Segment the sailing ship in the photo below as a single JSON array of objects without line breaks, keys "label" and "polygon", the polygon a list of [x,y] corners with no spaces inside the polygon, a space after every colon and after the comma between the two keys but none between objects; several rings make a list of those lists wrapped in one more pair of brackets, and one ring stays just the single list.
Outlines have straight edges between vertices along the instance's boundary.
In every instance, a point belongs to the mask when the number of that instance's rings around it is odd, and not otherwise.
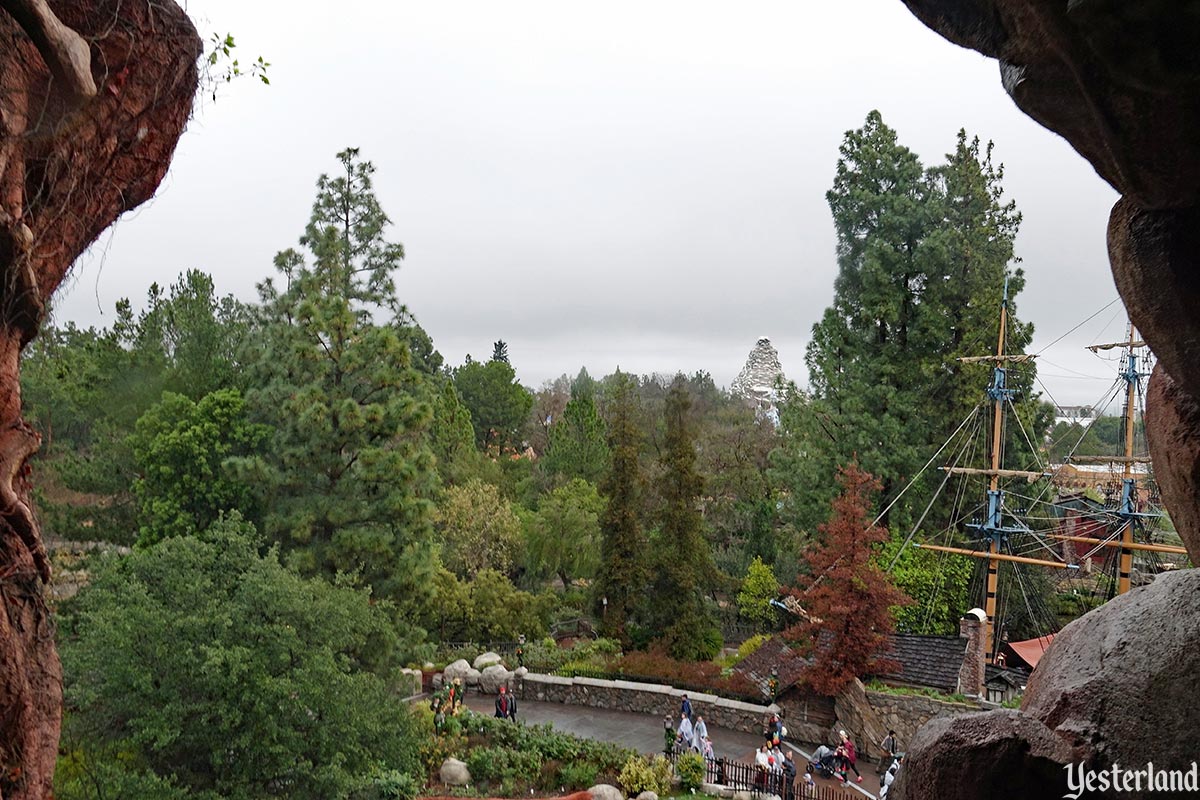
[{"label": "sailing ship", "polygon": [[[1149,457],[1134,450],[1138,403],[1152,357],[1131,324],[1126,341],[1092,346],[1093,352],[1121,349],[1122,443],[1122,454],[1090,457],[1073,456],[1060,465],[1050,465],[1044,443],[1032,440],[1016,412],[1011,371],[1033,362],[1034,355],[1006,353],[1009,308],[1007,280],[1000,309],[997,344],[994,354],[960,358],[961,362],[991,365],[991,378],[982,401],[938,452],[945,454],[941,492],[955,485],[949,524],[938,533],[917,538],[926,515],[914,527],[903,545],[936,552],[947,558],[971,558],[984,565],[977,572],[989,656],[996,661],[1005,637],[1005,622],[1014,600],[999,596],[1001,564],[1014,575],[1009,582],[1019,592],[1029,619],[1041,618],[1036,643],[1043,650],[1057,628],[1055,613],[1035,614],[1034,606],[1045,601],[1029,590],[1034,581],[1030,571],[1040,571],[1062,591],[1094,598],[1093,605],[1132,589],[1135,558],[1141,558],[1145,573],[1186,558],[1185,548],[1168,542],[1163,526],[1167,518],[1157,508]],[[1027,445],[1028,452],[1016,469],[1005,463],[1006,442],[1011,438]],[[986,441],[984,466],[970,464],[981,438]],[[1021,436],[1010,436],[1009,425],[1014,419]],[[961,485],[963,481],[983,484],[974,490]]]}]

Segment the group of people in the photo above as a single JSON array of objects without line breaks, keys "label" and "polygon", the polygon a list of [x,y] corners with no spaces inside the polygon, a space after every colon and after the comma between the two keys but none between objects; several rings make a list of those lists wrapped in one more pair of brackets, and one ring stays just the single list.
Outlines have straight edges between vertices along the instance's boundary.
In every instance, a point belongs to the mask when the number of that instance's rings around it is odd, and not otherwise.
[{"label": "group of people", "polygon": [[707,760],[715,759],[712,743],[708,735],[707,726],[702,715],[696,715],[686,694],[682,698],[680,716],[680,721],[676,730],[674,747],[677,752],[693,751],[700,754]]},{"label": "group of people", "polygon": [[495,704],[495,711],[494,715],[496,718],[509,719],[515,723],[517,720],[517,706],[515,696],[507,692],[506,687],[502,685],[499,689]]},{"label": "group of people", "polygon": [[434,724],[435,732],[441,734],[447,716],[457,716],[463,706],[464,689],[460,678],[456,678],[445,684],[432,695],[430,707],[434,714]]}]

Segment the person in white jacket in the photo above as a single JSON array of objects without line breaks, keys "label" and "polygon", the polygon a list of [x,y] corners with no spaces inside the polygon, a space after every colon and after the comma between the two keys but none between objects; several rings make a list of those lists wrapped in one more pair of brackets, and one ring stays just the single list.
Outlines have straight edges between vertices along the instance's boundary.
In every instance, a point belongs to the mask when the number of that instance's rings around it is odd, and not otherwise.
[{"label": "person in white jacket", "polygon": [[695,723],[693,727],[692,749],[700,753],[703,749],[703,741],[708,735],[707,727],[702,715],[697,715]]}]

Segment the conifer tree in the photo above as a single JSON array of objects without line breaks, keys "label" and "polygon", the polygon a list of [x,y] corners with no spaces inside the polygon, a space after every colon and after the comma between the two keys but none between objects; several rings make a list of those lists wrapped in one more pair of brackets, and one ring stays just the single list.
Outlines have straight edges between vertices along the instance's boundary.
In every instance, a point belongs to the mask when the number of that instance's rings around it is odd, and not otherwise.
[{"label": "conifer tree", "polygon": [[795,593],[810,617],[786,630],[784,636],[799,643],[800,651],[813,659],[805,678],[815,691],[832,696],[867,671],[886,672],[891,665],[878,659],[893,628],[890,608],[909,602],[875,563],[875,547],[888,540],[888,530],[872,524],[870,512],[873,496],[880,488],[879,482],[854,463],[838,471],[842,492],[833,502],[831,519],[820,527],[821,542],[807,554],[808,572],[797,580],[802,590]]},{"label": "conifer tree", "polygon": [[704,484],[697,471],[695,441],[690,422],[690,402],[685,377],[679,374],[673,382],[664,406],[665,426],[661,496],[663,501],[659,534],[655,540],[655,570],[647,611],[651,629],[662,633],[657,639],[674,658],[692,660],[715,656],[720,646],[720,637],[705,606],[704,597],[716,577],[711,554],[703,535],[699,503]]},{"label": "conifer tree", "polygon": [[406,311],[397,298],[392,275],[403,257],[403,246],[385,239],[388,220],[371,189],[372,164],[361,160],[356,148],[337,154],[343,170],[337,177],[321,176],[310,221],[301,240],[312,261],[292,249],[280,253],[274,261],[285,282],[281,288],[269,279],[259,286],[262,303],[262,341],[249,400],[260,419],[273,425],[276,432],[269,454],[259,464],[271,490],[265,524],[267,532],[282,543],[290,562],[304,574],[360,573],[378,595],[394,599],[403,613],[425,597],[433,573],[429,497],[434,479],[433,460],[423,437],[431,409],[412,394],[419,382],[402,335]]},{"label": "conifer tree", "polygon": [[543,466],[548,475],[561,475],[564,479],[581,478],[590,482],[598,482],[603,476],[609,457],[603,422],[599,415],[590,386],[577,381],[560,420],[551,426],[549,433],[549,444]]},{"label": "conifer tree", "polygon": [[620,640],[627,647],[631,642],[627,624],[638,609],[645,580],[645,542],[639,518],[640,471],[639,466],[640,433],[637,426],[638,403],[636,379],[618,370],[612,378],[612,393],[609,405],[609,445],[612,463],[601,487],[608,502],[601,517],[601,558],[593,601],[596,614],[601,618],[601,630],[606,637]]}]

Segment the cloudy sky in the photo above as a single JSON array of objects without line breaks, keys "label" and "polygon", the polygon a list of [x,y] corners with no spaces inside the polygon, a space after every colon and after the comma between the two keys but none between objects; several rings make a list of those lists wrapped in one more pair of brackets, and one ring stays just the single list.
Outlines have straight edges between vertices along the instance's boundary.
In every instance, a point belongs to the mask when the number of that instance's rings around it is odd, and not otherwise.
[{"label": "cloudy sky", "polygon": [[1095,403],[1112,383],[1111,366],[1081,348],[1123,336],[1124,322],[1107,264],[1103,231],[1115,194],[1065,142],[1022,115],[1002,91],[995,63],[949,44],[919,24],[898,0],[699,2],[508,2],[193,0],[186,7],[205,33],[233,31],[244,62],[262,53],[271,63],[269,88],[243,78],[201,103],[157,199],[123,220],[82,259],[58,304],[57,319],[108,325],[119,297],[142,298],[151,280],[167,283],[190,267],[213,273],[219,291],[250,299],[277,251],[294,244],[308,217],[318,174],[335,169],[335,152],[354,145],[377,166],[376,189],[408,256],[397,280],[402,296],[450,363],[489,356],[493,340],[505,339],[520,378],[531,387],[585,365],[591,373],[709,370],[720,385],[732,380],[758,336],[770,336],[790,377],[804,383],[803,353],[812,326],[832,297],[834,234],[824,194],[831,183],[841,137],[875,108],[927,165],[942,160],[960,127],[996,142],[995,156],[1006,165],[1005,187],[1025,216],[1017,246],[1029,279],[1018,313],[1036,324],[1044,386],[1059,403]]}]

